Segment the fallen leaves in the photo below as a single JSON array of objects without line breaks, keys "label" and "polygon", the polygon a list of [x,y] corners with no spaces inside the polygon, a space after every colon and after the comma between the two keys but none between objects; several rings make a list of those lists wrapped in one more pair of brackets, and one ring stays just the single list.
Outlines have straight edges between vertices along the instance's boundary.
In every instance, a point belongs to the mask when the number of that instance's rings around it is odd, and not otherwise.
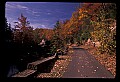
[{"label": "fallen leaves", "polygon": [[88,46],[82,46],[80,47],[84,48],[92,55],[103,65],[105,66],[107,70],[109,70],[115,77],[116,75],[116,55],[109,55],[105,53],[104,54],[100,54],[97,50],[97,48],[91,46],[90,48],[90,45],[88,50]]},{"label": "fallen leaves", "polygon": [[72,59],[70,55],[65,55],[63,56],[59,56],[59,59],[56,61],[54,66],[50,73],[42,73],[38,74],[37,78],[61,78],[63,74],[66,70],[69,63]]}]

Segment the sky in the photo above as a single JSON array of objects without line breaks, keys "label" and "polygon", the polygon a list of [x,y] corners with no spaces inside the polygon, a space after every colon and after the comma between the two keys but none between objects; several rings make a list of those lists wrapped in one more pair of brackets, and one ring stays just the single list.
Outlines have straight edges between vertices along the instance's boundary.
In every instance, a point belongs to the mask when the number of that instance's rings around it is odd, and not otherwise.
[{"label": "sky", "polygon": [[27,17],[27,21],[31,22],[30,23],[30,26],[33,26],[34,30],[36,28],[49,28],[49,29],[53,28],[56,22],[56,21],[61,20],[61,21],[63,20],[70,19],[72,15],[72,14],[76,9],[76,8],[80,6],[80,3],[66,2],[6,2],[5,9],[5,16],[7,19],[8,23],[10,23],[13,29],[15,24],[14,22],[18,22],[18,17],[20,17],[21,13],[26,17]]}]

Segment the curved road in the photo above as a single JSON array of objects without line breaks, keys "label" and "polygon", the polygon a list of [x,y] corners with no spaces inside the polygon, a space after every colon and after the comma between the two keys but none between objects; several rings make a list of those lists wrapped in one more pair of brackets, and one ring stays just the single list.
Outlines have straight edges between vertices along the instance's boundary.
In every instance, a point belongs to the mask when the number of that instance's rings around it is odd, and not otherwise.
[{"label": "curved road", "polygon": [[97,60],[84,49],[82,48],[73,47],[72,61],[69,63],[67,71],[64,73],[62,78],[115,78],[110,72],[106,70],[104,66],[100,64]]}]

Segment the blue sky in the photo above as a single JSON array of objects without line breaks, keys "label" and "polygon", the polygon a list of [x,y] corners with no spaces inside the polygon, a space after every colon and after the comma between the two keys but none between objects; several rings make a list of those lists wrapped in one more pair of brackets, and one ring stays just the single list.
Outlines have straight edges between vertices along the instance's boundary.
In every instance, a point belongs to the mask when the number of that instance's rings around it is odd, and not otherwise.
[{"label": "blue sky", "polygon": [[15,24],[14,23],[14,22],[18,21],[18,17],[20,17],[21,13],[26,17],[28,18],[26,19],[30,22],[30,26],[33,26],[35,28],[53,28],[57,20],[62,20],[71,19],[69,18],[73,15],[72,14],[80,4],[81,3],[65,2],[6,2],[5,13],[5,17],[7,18],[8,24],[9,22],[12,26],[13,28]]}]

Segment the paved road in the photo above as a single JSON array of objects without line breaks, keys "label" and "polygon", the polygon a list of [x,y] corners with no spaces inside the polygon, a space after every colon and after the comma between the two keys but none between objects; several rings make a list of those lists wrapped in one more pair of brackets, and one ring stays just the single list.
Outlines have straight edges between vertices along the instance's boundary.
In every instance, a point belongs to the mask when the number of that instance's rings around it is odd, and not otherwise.
[{"label": "paved road", "polygon": [[84,49],[75,47],[74,46],[73,51],[74,51],[72,55],[72,60],[68,66],[68,68],[66,72],[64,74],[62,78],[114,78],[114,77],[110,72],[106,70],[104,66],[103,66],[91,55]]}]

